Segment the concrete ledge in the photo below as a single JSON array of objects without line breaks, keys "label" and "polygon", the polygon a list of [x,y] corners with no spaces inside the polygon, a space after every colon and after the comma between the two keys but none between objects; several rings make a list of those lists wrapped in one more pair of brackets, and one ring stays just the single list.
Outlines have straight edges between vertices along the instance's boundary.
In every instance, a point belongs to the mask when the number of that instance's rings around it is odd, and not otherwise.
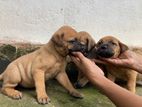
[{"label": "concrete ledge", "polygon": [[37,49],[42,45],[40,44],[35,44],[33,45],[29,43],[0,43],[0,73],[4,71],[4,70],[10,62],[21,56],[26,54],[32,52]]}]

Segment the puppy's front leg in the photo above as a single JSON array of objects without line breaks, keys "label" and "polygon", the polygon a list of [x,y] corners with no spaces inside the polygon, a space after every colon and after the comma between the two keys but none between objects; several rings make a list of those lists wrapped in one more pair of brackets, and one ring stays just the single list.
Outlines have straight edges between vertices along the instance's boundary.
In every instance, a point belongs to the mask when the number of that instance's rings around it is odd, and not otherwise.
[{"label": "puppy's front leg", "polygon": [[77,98],[83,98],[83,95],[76,90],[72,85],[66,73],[67,72],[60,72],[56,77],[57,81],[66,89],[68,90],[71,95]]},{"label": "puppy's front leg", "polygon": [[115,78],[116,80],[115,76],[114,76],[108,72],[107,77],[107,78],[113,82],[115,82]]},{"label": "puppy's front leg", "polygon": [[74,85],[75,87],[76,88],[83,88],[89,81],[80,70],[79,72],[77,82],[76,81]]},{"label": "puppy's front leg", "polygon": [[136,80],[137,76],[137,72],[132,70],[133,71],[128,71],[130,72],[134,72],[130,74],[132,75],[129,74],[127,84],[127,89],[133,93],[137,92],[136,91],[135,87],[136,89],[136,82],[137,78]]},{"label": "puppy's front leg", "polygon": [[45,84],[45,76],[44,71],[40,70],[37,70],[33,75],[35,83],[36,90],[38,103],[42,104],[46,104],[50,102],[50,100],[46,93]]}]

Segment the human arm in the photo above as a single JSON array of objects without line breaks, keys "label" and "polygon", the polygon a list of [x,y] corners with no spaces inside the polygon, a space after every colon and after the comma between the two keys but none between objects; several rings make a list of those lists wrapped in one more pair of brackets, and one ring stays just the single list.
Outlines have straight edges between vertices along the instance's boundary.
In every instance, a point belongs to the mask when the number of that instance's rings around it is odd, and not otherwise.
[{"label": "human arm", "polygon": [[106,78],[105,76],[104,78],[103,72],[95,63],[82,55],[81,53],[77,52],[78,53],[74,53],[74,57],[73,55],[72,58],[74,62],[77,66],[87,77],[92,83],[93,84],[97,86],[100,91],[101,89],[101,92],[105,94],[116,106],[121,107],[142,107],[142,98],[139,96],[134,94],[119,86],[114,83]]}]

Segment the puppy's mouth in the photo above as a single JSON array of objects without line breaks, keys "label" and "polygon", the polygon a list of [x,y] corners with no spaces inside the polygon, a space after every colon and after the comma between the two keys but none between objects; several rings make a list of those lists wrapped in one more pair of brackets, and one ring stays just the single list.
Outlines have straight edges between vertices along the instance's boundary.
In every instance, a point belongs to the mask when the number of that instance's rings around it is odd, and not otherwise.
[{"label": "puppy's mouth", "polygon": [[95,59],[93,58],[97,59],[96,48],[95,47],[93,48],[87,52],[86,53],[86,57],[90,59]]},{"label": "puppy's mouth", "polygon": [[100,51],[96,51],[96,55],[103,58],[109,58],[113,57],[114,53],[114,52],[107,50],[109,51],[98,50]]},{"label": "puppy's mouth", "polygon": [[101,45],[103,46],[98,47],[95,52],[98,57],[106,58],[110,58],[114,56],[115,52],[114,53],[113,49],[106,45]]},{"label": "puppy's mouth", "polygon": [[80,52],[84,54],[85,55],[87,51],[87,46],[80,43],[75,45],[74,44],[73,48],[69,49],[69,55],[74,55],[71,53],[76,52]]}]

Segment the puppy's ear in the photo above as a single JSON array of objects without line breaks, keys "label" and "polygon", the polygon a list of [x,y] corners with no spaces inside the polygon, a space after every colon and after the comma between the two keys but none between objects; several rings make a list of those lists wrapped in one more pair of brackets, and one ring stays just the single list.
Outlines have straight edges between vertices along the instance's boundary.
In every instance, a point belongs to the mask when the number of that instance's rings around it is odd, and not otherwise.
[{"label": "puppy's ear", "polygon": [[119,41],[120,48],[120,50],[121,48],[120,53],[122,53],[129,49],[128,46],[120,42]]},{"label": "puppy's ear", "polygon": [[63,41],[64,33],[60,34],[54,34],[51,40],[52,40],[54,44],[60,47],[64,46],[63,45]]},{"label": "puppy's ear", "polygon": [[88,48],[87,46],[89,52],[92,48],[95,48],[93,47],[97,44],[96,43],[92,38],[87,38],[87,44]]}]

